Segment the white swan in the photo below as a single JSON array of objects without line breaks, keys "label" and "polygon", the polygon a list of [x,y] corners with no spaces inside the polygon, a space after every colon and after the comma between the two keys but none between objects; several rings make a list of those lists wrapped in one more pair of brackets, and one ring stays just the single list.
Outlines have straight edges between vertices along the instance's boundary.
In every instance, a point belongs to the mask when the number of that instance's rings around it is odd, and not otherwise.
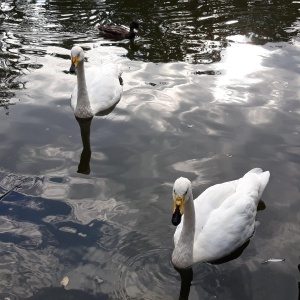
[{"label": "white swan", "polygon": [[[173,192],[174,208],[172,222],[177,227],[174,236],[174,240],[175,248],[172,255],[172,262],[175,267],[181,269],[190,268],[194,262],[208,262],[217,260],[228,255],[241,246],[253,235],[255,228],[255,219],[257,211],[257,206],[263,192],[269,180],[270,173],[267,171],[263,172],[259,167],[251,170],[240,179],[212,186],[205,190],[198,198],[193,201],[191,182],[187,179],[182,177],[178,178],[174,183]],[[181,223],[181,217],[184,212],[184,216]]]},{"label": "white swan", "polygon": [[101,66],[84,69],[84,53],[82,48],[78,46],[74,46],[71,51],[71,58],[72,62],[70,72],[73,73],[77,70],[77,86],[75,87],[71,96],[71,105],[74,110],[75,116],[81,118],[88,118],[93,116],[114,106],[120,99],[122,95],[122,88],[120,76],[122,75],[121,65],[110,62],[104,62]]}]

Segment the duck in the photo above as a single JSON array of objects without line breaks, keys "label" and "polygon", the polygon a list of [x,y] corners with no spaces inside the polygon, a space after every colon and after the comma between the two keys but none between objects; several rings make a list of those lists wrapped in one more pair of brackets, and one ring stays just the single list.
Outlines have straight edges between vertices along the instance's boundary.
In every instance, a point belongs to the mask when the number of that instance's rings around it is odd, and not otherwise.
[{"label": "duck", "polygon": [[126,29],[120,26],[113,25],[107,26],[98,25],[97,28],[99,31],[100,35],[106,38],[111,39],[123,40],[124,39],[134,39],[136,34],[135,29],[139,30],[139,23],[136,21],[132,21],[130,24],[130,29],[129,31]]},{"label": "duck", "polygon": [[256,221],[257,207],[263,192],[269,181],[270,171],[264,171],[260,168],[254,168],[246,173],[243,177],[235,180],[214,185],[208,188],[193,201],[192,185],[189,179],[182,177],[178,178],[174,183],[173,188],[173,196],[174,206],[172,218],[172,224],[177,226],[174,235],[174,249],[172,255],[172,264],[177,269],[189,269],[194,263],[203,262],[213,262],[225,257],[232,253],[248,241],[254,233],[257,222]]},{"label": "duck", "polygon": [[121,77],[122,73],[122,67],[120,64],[116,64],[110,61],[106,61],[99,66],[95,66],[85,69],[84,66],[84,50],[79,46],[74,46],[71,50],[71,62],[70,73],[77,73],[77,83],[71,95],[71,106],[74,111],[75,117],[82,118],[90,118],[108,110],[115,106],[120,100],[123,92],[122,79]]}]

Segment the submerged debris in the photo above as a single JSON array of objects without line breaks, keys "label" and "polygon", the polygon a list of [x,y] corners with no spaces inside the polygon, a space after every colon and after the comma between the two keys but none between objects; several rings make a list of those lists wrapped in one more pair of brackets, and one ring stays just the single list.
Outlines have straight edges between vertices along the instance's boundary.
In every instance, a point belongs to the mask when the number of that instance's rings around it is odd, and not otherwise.
[{"label": "submerged debris", "polygon": [[281,262],[285,260],[284,258],[269,258],[269,259],[262,262],[262,264],[265,264],[271,262]]},{"label": "submerged debris", "polygon": [[69,282],[69,278],[66,276],[61,280],[60,284],[64,287],[66,287]]},{"label": "submerged debris", "polygon": [[0,200],[4,199],[7,195],[8,195],[15,189],[21,186],[22,184],[25,180],[26,179],[21,179],[23,180],[19,180],[21,181],[19,182],[14,186],[2,195],[0,196]]},{"label": "submerged debris", "polygon": [[94,278],[97,283],[100,284],[104,281],[103,280],[97,276],[94,277],[96,278]]}]

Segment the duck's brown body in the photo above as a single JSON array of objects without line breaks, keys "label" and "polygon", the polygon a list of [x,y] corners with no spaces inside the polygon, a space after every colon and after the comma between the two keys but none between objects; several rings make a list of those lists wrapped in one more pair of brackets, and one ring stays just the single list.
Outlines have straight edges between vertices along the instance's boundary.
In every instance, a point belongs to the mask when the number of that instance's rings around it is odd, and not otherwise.
[{"label": "duck's brown body", "polygon": [[122,27],[114,25],[108,26],[103,26],[99,25],[98,28],[100,35],[106,38],[111,39],[116,39],[120,40],[125,39],[132,39],[134,38],[136,34],[134,29],[139,29],[139,25],[138,22],[134,21],[130,24],[130,29],[129,31],[126,29]]}]

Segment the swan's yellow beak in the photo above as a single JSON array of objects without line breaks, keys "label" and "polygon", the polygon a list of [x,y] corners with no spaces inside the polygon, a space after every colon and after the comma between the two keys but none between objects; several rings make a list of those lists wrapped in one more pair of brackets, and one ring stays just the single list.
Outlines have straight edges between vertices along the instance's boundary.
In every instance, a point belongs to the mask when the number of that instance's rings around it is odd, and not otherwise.
[{"label": "swan's yellow beak", "polygon": [[174,208],[172,218],[172,224],[176,226],[180,224],[182,215],[183,213],[183,209],[185,198],[184,200],[184,195],[180,196],[178,196],[175,192],[174,197]]},{"label": "swan's yellow beak", "polygon": [[184,201],[184,195],[180,196],[179,197],[176,193],[174,196],[175,196],[174,199],[174,206],[173,213],[175,213],[177,207],[179,207],[179,211],[182,216],[183,213],[183,208],[185,199]]},{"label": "swan's yellow beak", "polygon": [[79,58],[80,57],[76,56],[71,58],[72,62],[72,64],[74,64],[76,68],[78,66]]},{"label": "swan's yellow beak", "polygon": [[79,57],[77,56],[73,57],[71,57],[71,63],[70,72],[71,74],[75,74],[76,73],[76,69],[78,65],[79,61]]}]

